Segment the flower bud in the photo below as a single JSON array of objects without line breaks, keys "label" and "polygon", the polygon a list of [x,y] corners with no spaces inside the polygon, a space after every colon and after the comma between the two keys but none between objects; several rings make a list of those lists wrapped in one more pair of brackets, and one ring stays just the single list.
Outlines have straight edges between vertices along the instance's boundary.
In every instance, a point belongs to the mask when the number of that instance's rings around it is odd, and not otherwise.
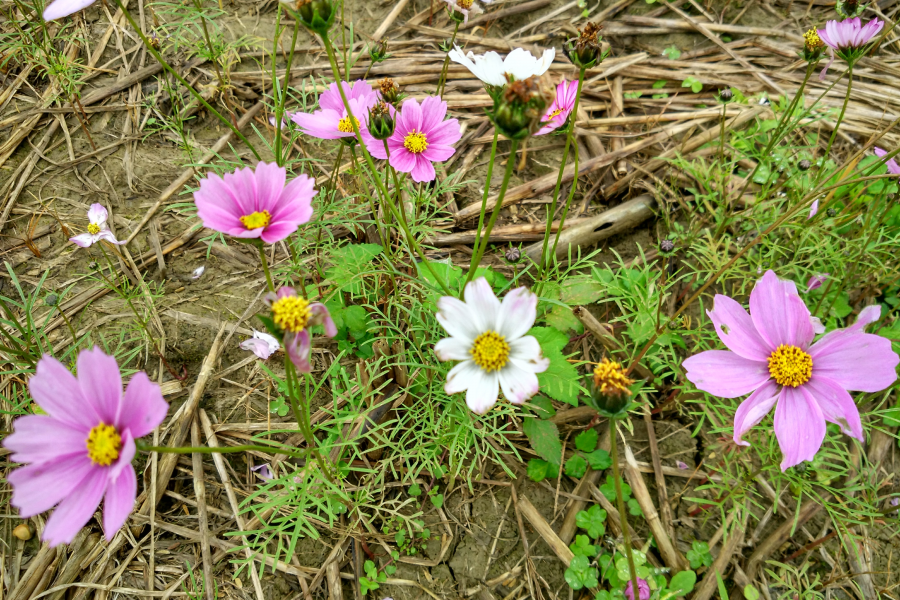
[{"label": "flower bud", "polygon": [[836,11],[844,19],[852,19],[862,14],[866,8],[866,4],[862,4],[857,0],[838,0],[835,7]]},{"label": "flower bud", "polygon": [[611,361],[607,358],[603,359],[594,369],[591,384],[591,397],[594,408],[603,415],[611,418],[622,415],[627,409],[631,401],[632,394],[630,387],[635,381],[628,378],[621,364],[617,362]]},{"label": "flower bud", "polygon": [[804,47],[800,53],[801,58],[811,64],[817,63],[821,58],[824,52],[826,46],[819,36],[816,28],[811,28],[803,35],[804,41]]},{"label": "flower bud", "polygon": [[161,46],[161,41],[157,33],[154,31],[147,36],[149,44],[153,49],[159,51]]},{"label": "flower bud", "polygon": [[317,34],[324,36],[334,23],[336,11],[334,6],[330,0],[279,0],[296,14],[293,15],[306,27]]},{"label": "flower bud", "polygon": [[388,52],[388,45],[386,40],[381,40],[372,44],[369,48],[369,55],[373,63],[381,62],[387,59],[390,55]]},{"label": "flower bud", "polygon": [[502,134],[509,139],[523,140],[529,137],[539,128],[540,120],[546,109],[547,101],[540,90],[539,79],[534,77],[519,81],[511,81],[506,85],[502,94],[498,96],[492,118],[495,125]]},{"label": "flower bud", "polygon": [[49,306],[55,306],[58,304],[59,298],[57,294],[53,294],[51,293],[45,297],[45,303]]},{"label": "flower bud", "polygon": [[835,217],[837,214],[837,210],[834,208],[828,208],[826,211],[826,215],[829,217]]},{"label": "flower bud", "polygon": [[505,255],[506,260],[512,263],[517,263],[521,258],[521,250],[516,247],[512,247],[506,250]]},{"label": "flower bud", "polygon": [[379,81],[379,85],[382,98],[386,103],[396,106],[400,98],[399,88],[395,84],[392,78],[386,78]]},{"label": "flower bud", "polygon": [[394,133],[395,123],[388,106],[385,102],[381,101],[373,106],[369,111],[369,122],[368,129],[370,134],[377,140],[384,140],[390,137]]},{"label": "flower bud", "polygon": [[811,163],[809,160],[805,159],[801,160],[798,164],[798,169],[805,172],[811,168]]},{"label": "flower bud", "polygon": [[27,523],[21,523],[15,527],[13,531],[13,535],[18,539],[24,541],[28,541],[33,537],[33,533],[31,529]]},{"label": "flower bud", "polygon": [[585,26],[579,33],[579,37],[572,43],[568,44],[566,49],[569,57],[573,64],[581,68],[588,69],[593,67],[606,58],[607,52],[602,51],[602,37],[598,34],[602,26],[589,22]]},{"label": "flower bud", "polygon": [[668,253],[674,251],[675,245],[673,241],[669,239],[665,239],[660,242],[659,248],[661,252]]},{"label": "flower bud", "polygon": [[724,88],[719,93],[719,97],[723,103],[727,103],[731,101],[733,97],[733,93],[730,88]]}]

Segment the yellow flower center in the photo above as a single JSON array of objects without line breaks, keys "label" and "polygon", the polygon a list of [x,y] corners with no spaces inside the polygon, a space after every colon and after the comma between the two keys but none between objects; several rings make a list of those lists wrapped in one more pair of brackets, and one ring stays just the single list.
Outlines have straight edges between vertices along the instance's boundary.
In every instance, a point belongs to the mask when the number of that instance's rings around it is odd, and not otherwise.
[{"label": "yellow flower center", "polygon": [[427,139],[424,133],[413,130],[404,138],[404,147],[411,152],[415,154],[419,154],[423,152],[427,149],[428,145]]},{"label": "yellow flower center", "polygon": [[558,108],[548,115],[546,120],[548,121],[551,120],[563,112],[563,109],[559,108]]},{"label": "yellow flower center", "polygon": [[505,366],[508,362],[510,351],[510,347],[503,336],[494,331],[490,330],[479,335],[474,341],[470,353],[475,363],[485,371],[488,372],[499,370]]},{"label": "yellow flower center", "polygon": [[818,34],[816,29],[812,28],[803,34],[805,42],[806,47],[810,50],[814,50],[825,46]]},{"label": "yellow flower center", "polygon": [[92,235],[95,235],[99,233],[101,229],[99,225],[92,223],[90,223],[87,228],[88,233]]},{"label": "yellow flower center", "polygon": [[349,116],[345,116],[339,120],[338,130],[343,133],[354,133],[354,123],[358,128],[359,124],[359,120],[353,116],[353,122],[352,124]]},{"label": "yellow flower center", "polygon": [[287,331],[298,333],[302,331],[307,325],[311,312],[309,308],[309,302],[304,298],[297,296],[288,296],[280,299],[274,302],[271,307],[274,321],[278,326]]},{"label": "yellow flower center", "polygon": [[121,438],[114,426],[101,423],[90,430],[86,443],[89,458],[95,465],[102,466],[108,466],[118,459],[121,446]]},{"label": "yellow flower center", "polygon": [[265,227],[269,224],[272,215],[266,210],[260,212],[256,212],[240,217],[241,223],[249,230]]},{"label": "yellow flower center", "polygon": [[593,379],[595,388],[603,394],[617,393],[631,395],[630,387],[635,381],[628,378],[621,364],[604,357],[600,363],[596,366],[593,372]]},{"label": "yellow flower center", "polygon": [[770,374],[778,384],[784,386],[797,387],[805,383],[811,378],[813,362],[810,355],[796,346],[786,345],[781,345],[768,357],[768,366]]},{"label": "yellow flower center", "polygon": [[473,0],[457,0],[457,5],[462,9],[467,10],[471,8],[473,4]]}]

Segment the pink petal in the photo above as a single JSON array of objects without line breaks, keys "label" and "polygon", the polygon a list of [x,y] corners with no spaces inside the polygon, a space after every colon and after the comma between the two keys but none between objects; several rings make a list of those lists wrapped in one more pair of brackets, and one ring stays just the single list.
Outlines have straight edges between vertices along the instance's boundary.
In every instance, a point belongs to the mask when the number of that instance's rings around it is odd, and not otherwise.
[{"label": "pink petal", "polygon": [[311,338],[308,330],[304,330],[297,334],[289,334],[285,337],[284,344],[285,349],[289,357],[298,371],[302,373],[309,373],[313,370],[310,362],[311,344]]},{"label": "pink petal", "polygon": [[450,159],[456,151],[452,146],[448,146],[433,144],[429,144],[428,148],[420,155],[420,160],[424,159],[430,162],[443,162]]},{"label": "pink petal", "polygon": [[135,439],[149,434],[164,421],[169,407],[163,397],[159,386],[150,380],[146,373],[138,372],[131,378],[126,389],[119,417],[119,424],[122,429],[127,429]]},{"label": "pink petal", "polygon": [[121,431],[121,447],[119,457],[108,469],[108,474],[111,481],[117,479],[124,469],[130,467],[136,453],[136,445],[132,434],[128,429]]},{"label": "pink petal", "polygon": [[198,214],[205,227],[228,234],[247,230],[238,218],[251,213],[243,208],[235,197],[231,189],[222,178],[214,173],[210,173],[199,181],[199,188],[194,194],[194,200],[197,207]]},{"label": "pink petal", "polygon": [[323,325],[326,337],[332,338],[337,335],[337,328],[326,306],[318,301],[309,305],[311,316],[309,321],[310,325]]},{"label": "pink petal", "polygon": [[108,211],[102,204],[94,203],[89,208],[87,215],[90,223],[102,226],[108,219]]},{"label": "pink petal", "polygon": [[88,431],[100,422],[101,418],[90,403],[83,397],[78,381],[58,360],[45,354],[37,364],[36,374],[30,378],[28,385],[31,395],[40,407],[52,417],[72,426]]},{"label": "pink petal", "polygon": [[808,350],[813,362],[813,376],[825,377],[834,381],[845,389],[852,391],[876,392],[887,388],[897,379],[896,368],[900,361],[900,357],[893,351],[889,340],[878,335],[856,332],[846,334],[839,330],[826,335]]},{"label": "pink petal", "polygon": [[287,172],[285,168],[281,167],[274,163],[267,163],[261,162],[256,165],[254,173],[259,210],[269,210],[274,217],[275,209],[278,205],[285,187]]},{"label": "pink petal", "polygon": [[45,415],[24,415],[14,420],[14,433],[3,439],[3,446],[12,451],[10,461],[21,463],[42,463],[70,454],[85,454],[85,445],[88,433],[83,427],[76,427]]},{"label": "pink petal", "polygon": [[737,445],[749,446],[748,442],[742,440],[743,435],[762,420],[775,404],[779,395],[779,386],[770,379],[756,390],[740,404],[735,414],[733,440]]},{"label": "pink petal", "polygon": [[826,420],[839,425],[844,433],[864,442],[865,440],[858,408],[849,393],[836,382],[815,374],[804,386],[819,405]]},{"label": "pink petal", "polygon": [[251,351],[258,357],[264,360],[268,359],[273,354],[274,350],[272,350],[267,342],[258,338],[249,338],[240,343],[239,347],[244,350]]},{"label": "pink petal", "polygon": [[808,220],[811,219],[817,214],[819,206],[819,201],[817,198],[812,204],[808,216]]},{"label": "pink petal", "polygon": [[396,150],[392,149],[389,162],[391,166],[399,172],[410,173],[416,167],[417,163],[416,155],[402,147]]},{"label": "pink petal", "polygon": [[95,0],[55,0],[44,10],[43,15],[44,21],[50,21],[62,18],[68,16],[85,8],[93,4]]},{"label": "pink petal", "polygon": [[84,397],[93,407],[102,422],[109,425],[117,424],[120,407],[122,400],[122,382],[118,364],[114,358],[105,354],[99,347],[95,346],[92,350],[84,350],[78,355],[77,362],[78,381]]},{"label": "pink petal", "polygon": [[44,512],[75,492],[79,487],[83,487],[82,482],[97,469],[87,456],[86,447],[84,453],[69,455],[44,463],[30,465],[16,469],[9,474],[8,481],[13,488],[11,504],[18,509],[22,518],[27,518]]},{"label": "pink petal", "polygon": [[825,419],[821,409],[803,385],[797,388],[783,387],[776,407],[774,425],[776,436],[783,455],[783,459],[780,466],[783,471],[804,461],[813,460],[823,441],[826,432]]},{"label": "pink petal", "polygon": [[403,131],[404,135],[413,129],[422,132],[423,112],[418,102],[413,98],[407,98],[403,103],[401,107],[401,115],[399,121],[403,123]]},{"label": "pink petal", "polygon": [[785,344],[805,349],[815,336],[809,311],[797,294],[795,283],[779,280],[773,271],[769,270],[756,284],[750,295],[750,314],[756,329],[772,348]]},{"label": "pink petal", "polygon": [[504,368],[499,371],[499,383],[505,397],[513,404],[522,404],[537,393],[539,389],[538,379],[535,373],[531,370],[522,368],[516,364],[516,361],[510,361]]},{"label": "pink petal", "polygon": [[428,96],[421,103],[422,119],[421,130],[429,134],[442,122],[447,112],[447,104],[439,96]]},{"label": "pink petal", "polygon": [[[344,109],[342,98],[338,89],[336,81],[329,84],[328,89],[321,94],[319,100],[319,104],[320,108],[334,111],[341,114]],[[349,83],[345,81],[339,82],[348,98],[352,96],[352,89]]]},{"label": "pink petal", "polygon": [[47,522],[42,538],[49,543],[51,547],[63,543],[70,543],[81,528],[87,524],[98,507],[107,487],[108,479],[105,470],[98,469],[91,472],[78,487],[62,500]]},{"label": "pink petal", "polygon": [[686,376],[697,388],[719,397],[734,398],[747,394],[757,389],[771,377],[766,363],[744,358],[730,351],[709,350],[690,357],[682,363],[687,372]]},{"label": "pink petal", "polygon": [[83,248],[89,247],[97,241],[94,236],[88,233],[84,233],[73,237],[68,240]]},{"label": "pink petal", "polygon": [[384,146],[383,140],[377,140],[367,131],[363,133],[363,137],[366,148],[372,157],[383,160],[387,158],[387,155]]},{"label": "pink petal", "polygon": [[537,296],[524,286],[508,292],[501,303],[496,322],[497,332],[505,337],[508,341],[517,339],[525,335],[532,327],[536,318]]},{"label": "pink petal", "polygon": [[457,119],[450,119],[441,123],[427,133],[428,146],[435,145],[451,146],[461,139],[461,129]]},{"label": "pink petal", "polygon": [[775,349],[759,334],[751,318],[740,304],[728,296],[717,294],[714,299],[714,309],[706,312],[713,322],[719,338],[731,351],[745,358],[765,362]]},{"label": "pink petal", "polygon": [[480,277],[466,284],[464,292],[465,301],[468,307],[470,316],[475,322],[476,329],[480,333],[494,329],[497,325],[501,304],[494,293],[490,285],[484,277]]},{"label": "pink petal", "polygon": [[414,182],[425,182],[432,181],[436,178],[436,173],[431,161],[421,155],[416,157],[416,164],[410,173]]},{"label": "pink petal", "polygon": [[110,481],[105,494],[103,516],[103,527],[105,535],[107,541],[111,541],[116,532],[123,526],[127,518],[133,509],[136,500],[137,484],[136,475],[133,467],[129,464],[120,474],[116,481]]}]

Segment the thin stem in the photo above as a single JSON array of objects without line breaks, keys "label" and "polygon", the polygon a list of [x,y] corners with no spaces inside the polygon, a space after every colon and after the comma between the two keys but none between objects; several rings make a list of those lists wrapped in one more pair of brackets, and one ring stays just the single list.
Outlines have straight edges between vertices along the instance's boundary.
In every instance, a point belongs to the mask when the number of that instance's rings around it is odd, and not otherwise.
[{"label": "thin stem", "polygon": [[[495,224],[503,205],[503,201],[515,162],[515,158],[518,145],[518,140],[513,139],[511,142],[511,148],[499,194],[484,234],[480,248],[476,248],[470,266],[467,276],[466,283],[470,281],[482,258],[487,248],[490,238],[490,234]],[[460,293],[464,293],[465,285]]]},{"label": "thin stem", "polygon": [[[300,24],[299,19],[295,19],[295,21],[283,85],[276,108],[276,124],[275,155],[276,161],[279,166],[283,166],[285,158],[282,155],[282,140],[281,136],[283,123],[284,108],[289,87],[292,63],[294,58],[295,50]],[[273,76],[274,87],[277,87],[277,80]]]},{"label": "thin stem", "polygon": [[453,34],[450,41],[443,65],[439,81],[436,90],[438,96],[442,96],[446,85],[446,79],[449,63],[449,53],[453,48],[460,26],[460,22],[456,20],[456,23]]},{"label": "thin stem", "polygon": [[213,62],[220,88],[224,91],[225,87],[225,82],[220,69],[217,58],[214,54],[214,50],[208,30],[205,16],[202,11],[202,6],[199,0],[194,0],[194,5],[200,18],[201,26],[210,54],[211,62]]},{"label": "thin stem", "polygon": [[68,328],[72,336],[73,344],[77,344],[77,340],[78,340],[76,331],[73,326],[69,319],[65,313],[60,306],[58,301],[56,306],[57,310],[62,317]]},{"label": "thin stem", "polygon": [[563,228],[566,217],[571,205],[577,186],[577,175],[579,170],[580,158],[579,149],[577,143],[573,143],[574,164],[575,178],[570,188],[565,205],[561,214],[559,227],[554,238],[554,242],[548,255],[548,262],[551,257],[556,257],[556,250]]},{"label": "thin stem", "polygon": [[623,534],[626,557],[627,559],[634,598],[638,598],[640,594],[637,580],[637,576],[632,553],[632,546],[627,518],[627,514],[622,489],[617,446],[618,442],[615,421],[615,419],[609,419],[609,428],[611,447],[611,458],[613,470],[613,476],[617,499],[617,506],[619,513],[621,528]]},{"label": "thin stem", "polygon": [[313,455],[323,473],[330,482],[334,481],[331,466],[326,463],[319,450],[317,439],[313,433],[308,408],[308,393],[306,397],[306,401],[301,404],[299,395],[297,373],[290,357],[285,355],[285,370],[288,395],[295,418],[299,428],[307,443],[309,450]]},{"label": "thin stem", "polygon": [[[476,230],[476,240],[473,248],[476,249],[480,246],[482,229],[486,212],[486,207],[490,189],[499,135],[499,131],[495,126],[490,157],[488,162],[486,178],[478,224]],[[474,262],[475,254],[473,251],[472,261],[470,264],[469,274],[466,280],[466,284],[470,281],[471,275],[476,268]]]},{"label": "thin stem", "polygon": [[155,452],[177,454],[189,454],[196,453],[207,454],[249,452],[253,451],[264,452],[275,452],[295,458],[306,458],[310,452],[309,450],[291,450],[285,447],[281,447],[257,445],[221,446],[217,447],[172,447],[145,445],[138,440],[136,443],[138,450],[149,453]]},{"label": "thin stem", "polygon": [[257,247],[269,290],[273,292],[275,291],[275,289],[269,268],[267,260],[265,253],[265,249],[263,244],[259,242],[255,244]]},{"label": "thin stem", "polygon": [[383,248],[385,252],[386,256],[391,256],[390,245],[387,234],[385,232],[381,222],[378,217],[377,207],[368,187],[363,180],[362,170],[359,166],[354,146],[350,146],[351,159],[354,170],[359,182],[359,187],[365,194],[369,202],[371,213]]},{"label": "thin stem", "polygon": [[133,28],[141,39],[146,48],[162,66],[166,70],[172,74],[189,92],[194,98],[223,123],[249,148],[257,160],[262,160],[261,157],[249,140],[240,132],[236,125],[227,119],[213,107],[178,73],[165,61],[156,49],[152,46],[127,9],[121,0],[116,0],[117,4]]},{"label": "thin stem", "polygon": [[847,106],[848,106],[852,88],[852,81],[853,63],[851,62],[848,66],[848,83],[843,104],[834,128],[831,135],[823,157],[826,161],[830,153],[830,151],[835,140],[840,126],[843,120]]}]

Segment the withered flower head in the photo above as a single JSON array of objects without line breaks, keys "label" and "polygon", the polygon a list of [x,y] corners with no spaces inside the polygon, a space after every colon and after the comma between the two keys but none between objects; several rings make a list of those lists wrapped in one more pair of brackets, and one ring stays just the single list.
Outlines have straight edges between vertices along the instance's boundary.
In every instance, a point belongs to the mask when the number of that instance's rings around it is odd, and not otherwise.
[{"label": "withered flower head", "polygon": [[296,16],[305,27],[320,35],[326,35],[331,26],[333,25],[337,11],[330,0],[280,0],[282,4],[296,12]]},{"label": "withered flower head", "polygon": [[512,76],[507,75],[508,82],[497,99],[493,116],[494,124],[504,136],[510,139],[522,140],[530,136],[539,128],[540,120],[543,115],[547,105],[547,100],[542,91],[540,77],[534,76],[521,80],[513,80]]},{"label": "withered flower head", "polygon": [[575,40],[574,44],[570,44],[567,50],[570,58],[575,65],[586,69],[594,67],[597,63],[603,60],[606,56],[602,49],[602,38],[599,33],[603,26],[589,21],[579,33],[579,35]]},{"label": "withered flower head", "polygon": [[399,99],[399,91],[392,78],[385,78],[380,80],[379,81],[379,86],[383,100],[388,103],[395,104]]},{"label": "withered flower head", "polygon": [[390,55],[388,52],[388,41],[383,39],[376,42],[369,47],[369,52],[371,60],[376,63],[386,60]]}]

